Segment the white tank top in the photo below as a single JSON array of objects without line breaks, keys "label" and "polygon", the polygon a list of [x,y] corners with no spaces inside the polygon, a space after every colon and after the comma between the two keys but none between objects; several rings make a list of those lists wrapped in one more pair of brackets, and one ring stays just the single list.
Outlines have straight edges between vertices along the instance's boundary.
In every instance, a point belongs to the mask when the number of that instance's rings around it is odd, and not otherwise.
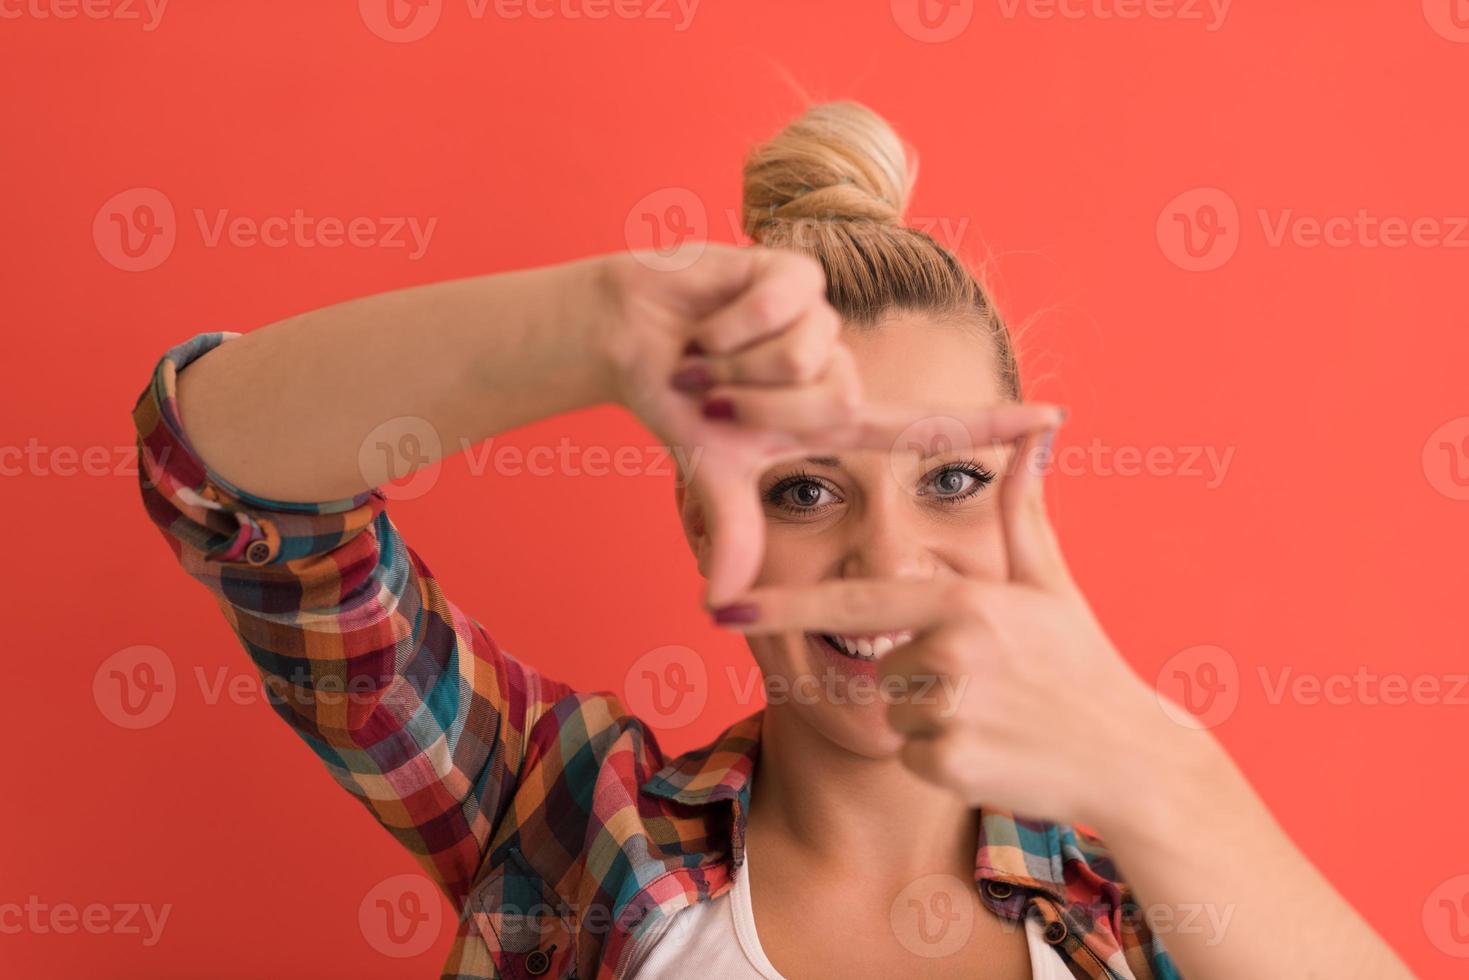
[{"label": "white tank top", "polygon": [[[749,886],[749,855],[747,849],[742,869],[736,873],[733,888],[715,900],[697,903],[678,912],[651,950],[643,955],[643,963],[630,974],[640,980],[684,980],[691,975],[730,980],[784,980],[766,957],[756,932]],[[1035,917],[1027,917],[1025,926],[1033,980],[1072,980],[1073,975],[1053,947],[1044,941],[1042,927]]]}]

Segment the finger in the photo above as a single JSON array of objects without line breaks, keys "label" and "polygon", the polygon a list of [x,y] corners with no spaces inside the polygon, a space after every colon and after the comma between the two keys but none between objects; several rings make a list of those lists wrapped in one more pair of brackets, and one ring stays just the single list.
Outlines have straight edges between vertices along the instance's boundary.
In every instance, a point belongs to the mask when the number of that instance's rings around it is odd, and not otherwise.
[{"label": "finger", "polygon": [[985,771],[976,744],[959,729],[950,729],[934,735],[911,737],[905,741],[900,751],[901,760],[908,769],[930,783],[959,790],[969,790],[971,784]]},{"label": "finger", "polygon": [[929,455],[953,451],[971,451],[978,447],[1014,441],[1030,433],[1059,426],[1065,414],[1059,406],[1041,403],[1004,402],[985,409],[960,409],[948,410],[908,405],[865,404],[854,424],[843,430],[824,434],[807,441],[807,448],[840,448],[884,449],[894,452],[914,452]]},{"label": "finger", "polygon": [[1050,464],[1056,428],[1027,433],[1021,440],[1011,457],[1000,487],[1000,504],[1010,581],[1048,588],[1061,584],[1067,577],[1064,559],[1046,513],[1044,498],[1044,471]]},{"label": "finger", "polygon": [[757,257],[748,286],[729,303],[696,325],[691,338],[710,354],[728,354],[770,335],[781,332],[810,311],[827,305],[825,277],[821,265],[808,257],[792,251],[772,249]]},{"label": "finger", "polygon": [[748,589],[758,576],[766,532],[763,511],[754,479],[743,479],[739,473],[726,471],[709,460],[695,478],[705,511],[706,532],[710,548],[706,572],[705,604],[711,607],[724,604]]},{"label": "finger", "polygon": [[861,393],[860,381],[851,355],[843,348],[833,359],[825,376],[812,383],[777,387],[737,385],[721,385],[706,391],[702,410],[707,418],[733,421],[746,426],[777,431],[792,435],[830,430],[852,424],[860,409]]},{"label": "finger", "polygon": [[761,634],[788,630],[852,634],[908,630],[929,631],[947,621],[974,599],[969,596],[988,587],[975,580],[954,578],[942,581],[877,579],[828,581],[806,586],[771,586],[752,589],[738,596],[738,600],[713,611],[715,622],[748,633]]},{"label": "finger", "polygon": [[824,376],[837,353],[844,349],[839,342],[841,319],[830,307],[823,305],[809,310],[789,328],[730,354],[687,358],[679,364],[673,377],[675,386],[690,391],[698,391],[718,384],[771,385],[805,384],[815,382]]}]

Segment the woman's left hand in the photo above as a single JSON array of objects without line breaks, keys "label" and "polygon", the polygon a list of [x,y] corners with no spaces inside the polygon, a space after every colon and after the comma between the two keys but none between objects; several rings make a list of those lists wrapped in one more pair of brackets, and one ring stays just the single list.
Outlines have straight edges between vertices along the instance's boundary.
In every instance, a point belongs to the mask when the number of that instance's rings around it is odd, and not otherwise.
[{"label": "woman's left hand", "polygon": [[917,692],[892,699],[886,717],[904,738],[902,761],[919,776],[954,790],[970,804],[1003,807],[1025,815],[1092,826],[1118,812],[1118,803],[1141,794],[1140,781],[1148,776],[1138,745],[1154,747],[1182,731],[1164,716],[1156,696],[1115,650],[1069,573],[1045,509],[1041,474],[1055,429],[1025,435],[1014,452],[999,490],[1009,575],[1005,582],[953,576],[928,580],[834,580],[810,586],[755,588],[724,609],[742,609],[715,619],[749,634],[797,631],[856,634],[911,629],[913,640],[891,650],[876,663],[880,691]]}]

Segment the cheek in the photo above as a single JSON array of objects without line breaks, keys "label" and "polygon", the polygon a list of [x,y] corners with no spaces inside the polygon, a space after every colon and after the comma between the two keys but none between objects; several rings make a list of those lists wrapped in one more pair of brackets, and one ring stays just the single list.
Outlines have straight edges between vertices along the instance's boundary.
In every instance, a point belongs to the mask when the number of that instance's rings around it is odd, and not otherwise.
[{"label": "cheek", "polygon": [[820,580],[835,559],[834,545],[810,529],[773,525],[767,525],[761,570],[755,584],[761,586],[813,583]]},{"label": "cheek", "polygon": [[957,525],[949,529],[937,551],[941,561],[953,571],[965,577],[989,580],[1004,580],[1009,572],[1003,527],[997,511],[992,514],[986,513],[981,519]]}]

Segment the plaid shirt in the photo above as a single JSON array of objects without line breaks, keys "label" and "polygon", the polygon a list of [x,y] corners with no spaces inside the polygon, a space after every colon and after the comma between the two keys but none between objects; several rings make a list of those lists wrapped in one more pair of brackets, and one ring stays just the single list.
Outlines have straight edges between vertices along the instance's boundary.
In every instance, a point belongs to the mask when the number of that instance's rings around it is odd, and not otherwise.
[{"label": "plaid shirt", "polygon": [[[444,977],[626,977],[678,910],[726,893],[740,864],[762,713],[735,722],[712,745],[669,759],[653,733],[611,693],[577,691],[506,654],[482,626],[446,598],[439,581],[401,537],[376,489],[347,500],[308,504],[276,502],[249,496],[206,469],[181,426],[176,399],[176,372],[234,334],[198,334],[164,355],[135,407],[143,504],[184,569],[210,591],[262,677],[276,711],[313,750],[333,777],[415,856],[459,910],[456,937]],[[1010,922],[1039,916],[1046,937],[1077,978],[1178,977],[1097,837],[1083,830],[985,809],[976,853],[975,882],[984,908]]]}]

